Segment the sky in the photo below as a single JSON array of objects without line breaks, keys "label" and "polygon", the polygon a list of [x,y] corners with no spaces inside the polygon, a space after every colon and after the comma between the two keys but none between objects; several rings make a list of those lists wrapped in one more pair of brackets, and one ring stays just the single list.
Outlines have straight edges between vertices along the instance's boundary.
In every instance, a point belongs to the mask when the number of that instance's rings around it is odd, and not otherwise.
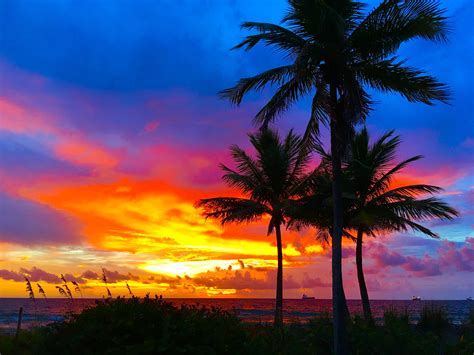
[{"label": "sky", "polygon": [[[216,92],[233,85],[238,79],[284,63],[284,58],[262,46],[250,52],[229,50],[247,33],[238,27],[242,21],[279,22],[286,9],[286,1],[263,0],[103,1],[0,0],[0,297],[26,297],[24,277],[42,285],[49,297],[60,297],[54,286],[61,285],[60,274],[80,284],[85,297],[102,297],[106,292],[100,275],[105,272],[113,296],[126,295],[126,281],[136,295],[161,294],[167,297],[275,297],[276,251],[274,236],[266,236],[267,218],[249,225],[220,225],[217,221],[205,220],[193,204],[200,198],[238,195],[222,182],[218,162],[233,166],[227,148],[234,143],[248,149],[247,133],[253,131],[252,118],[273,91],[250,95],[239,108],[219,99]],[[398,177],[401,182],[422,182],[444,187],[441,197],[460,211],[460,216],[450,223],[435,221],[426,223],[441,237],[436,240],[413,233],[397,233],[368,239],[364,245],[366,277],[370,296],[375,299],[407,299],[416,294],[427,299],[463,299],[474,294],[474,119],[473,89],[474,35],[472,27],[474,4],[469,0],[444,0],[451,26],[450,41],[444,45],[415,41],[404,45],[398,53],[412,65],[424,69],[451,87],[451,105],[437,104],[433,106],[406,103],[401,97],[372,92],[377,103],[366,124],[374,138],[393,128],[402,138],[399,160],[421,153],[425,158],[409,167]],[[284,231],[284,296],[298,299],[304,293],[321,298],[331,298],[330,248],[317,242],[314,230]],[[303,130],[309,111],[309,100],[303,100],[276,123],[281,133]],[[344,282],[347,298],[359,298],[352,242],[343,243]]]}]

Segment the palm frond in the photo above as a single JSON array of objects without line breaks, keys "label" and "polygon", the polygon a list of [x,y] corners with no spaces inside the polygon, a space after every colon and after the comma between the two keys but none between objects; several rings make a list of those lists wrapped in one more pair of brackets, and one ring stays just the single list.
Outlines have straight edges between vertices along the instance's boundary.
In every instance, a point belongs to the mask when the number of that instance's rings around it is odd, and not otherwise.
[{"label": "palm frond", "polygon": [[418,38],[434,41],[447,41],[447,36],[449,32],[449,28],[447,24],[446,10],[441,8],[439,1],[427,0],[410,0],[402,2],[398,0],[385,0],[380,5],[370,12],[362,22],[361,22],[349,37],[349,43],[363,59],[381,59],[393,54],[399,48],[401,44],[407,41]]},{"label": "palm frond", "polygon": [[383,92],[393,92],[401,95],[411,102],[421,102],[430,105],[435,101],[439,101],[447,104],[450,97],[447,85],[441,83],[431,76],[427,75],[424,71],[409,67],[404,66],[404,61],[397,62],[397,57],[389,59],[376,62],[362,62],[354,65],[353,69],[356,74],[358,79],[370,86]]},{"label": "palm frond", "polygon": [[383,173],[381,177],[373,184],[368,194],[376,194],[380,191],[388,188],[391,181],[395,174],[399,172],[411,163],[418,160],[422,158],[422,156],[418,155],[405,160],[399,163],[389,170]]},{"label": "palm frond", "polygon": [[221,164],[220,167],[225,173],[222,177],[225,182],[226,182],[228,186],[237,188],[246,194],[255,194],[255,191],[259,189],[260,185],[258,180],[251,176],[241,174]]},{"label": "palm frond", "polygon": [[392,210],[398,215],[408,219],[424,221],[436,218],[436,219],[451,220],[458,215],[457,211],[444,202],[435,197],[430,197],[425,199],[407,199],[387,204],[386,207]]},{"label": "palm frond", "polygon": [[297,73],[290,79],[278,88],[276,92],[263,108],[255,115],[254,122],[257,124],[266,127],[269,123],[273,121],[280,115],[286,111],[300,98],[308,94],[313,87],[313,80],[312,76],[307,69],[303,69],[298,73]]},{"label": "palm frond", "polygon": [[237,84],[233,87],[220,91],[219,95],[221,98],[230,100],[234,105],[240,105],[245,94],[253,90],[258,92],[264,89],[268,85],[281,85],[290,79],[293,73],[293,65],[288,65],[271,69],[252,77],[244,78],[240,79]]},{"label": "palm frond", "polygon": [[295,33],[281,26],[269,23],[251,22],[244,22],[240,27],[249,30],[257,30],[260,34],[251,35],[247,36],[244,41],[232,48],[235,49],[244,48],[246,51],[251,49],[260,42],[264,42],[267,46],[273,46],[280,50],[293,52],[296,51],[305,45],[306,41],[301,37]]},{"label": "palm frond", "polygon": [[425,194],[433,194],[438,193],[443,191],[443,189],[437,186],[420,184],[414,185],[407,185],[394,188],[386,191],[374,197],[371,201],[371,203],[377,204],[394,201],[398,201],[419,196]]},{"label": "palm frond", "polygon": [[343,38],[347,28],[344,16],[338,10],[332,3],[325,1],[303,0],[289,0],[289,8],[287,13],[283,19],[283,23],[287,24],[292,31],[305,39],[309,39],[324,44],[328,44],[333,43]]},{"label": "palm frond", "polygon": [[207,218],[212,218],[217,219],[224,225],[228,223],[249,223],[258,220],[266,213],[270,214],[271,212],[267,207],[255,201],[247,199],[227,197],[221,197],[217,198],[201,199],[196,203],[196,207],[204,209],[203,215]]}]

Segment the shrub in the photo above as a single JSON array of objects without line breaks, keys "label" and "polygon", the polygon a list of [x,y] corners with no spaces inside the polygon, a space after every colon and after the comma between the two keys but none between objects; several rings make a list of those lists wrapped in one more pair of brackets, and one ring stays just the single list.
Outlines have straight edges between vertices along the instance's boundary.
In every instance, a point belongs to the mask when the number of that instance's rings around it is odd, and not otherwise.
[{"label": "shrub", "polygon": [[432,306],[424,306],[420,314],[420,320],[418,323],[418,327],[423,330],[431,331],[437,334],[441,333],[449,327],[449,323],[446,310],[444,308]]},{"label": "shrub", "polygon": [[[162,300],[146,298],[140,299],[134,297],[130,299],[110,299],[97,302],[96,306],[85,310],[81,314],[68,316],[67,321],[28,331],[22,331],[17,341],[11,336],[0,336],[0,351],[2,355],[19,354],[25,355],[48,354],[203,354],[298,354],[332,354],[333,330],[330,314],[324,314],[305,323],[296,322],[279,327],[264,323],[252,324],[241,322],[234,313],[212,308],[189,306],[177,307]],[[449,336],[442,337],[424,329],[434,329],[444,322],[444,316],[439,311],[425,310],[419,326],[409,325],[407,312],[399,313],[390,308],[384,315],[385,326],[371,326],[359,319],[349,323],[348,332],[352,354],[471,354],[474,346],[474,327],[468,324],[462,327],[450,327]]]},{"label": "shrub", "polygon": [[34,353],[43,354],[71,354],[168,353],[187,353],[218,354],[231,353],[245,342],[245,335],[239,319],[233,313],[225,312],[215,308],[203,308],[195,306],[188,306],[176,307],[171,304],[158,299],[147,298],[142,299],[134,298],[127,299],[121,298],[112,300],[98,301],[96,306],[85,310],[81,314],[72,316],[64,322],[55,324],[44,328],[44,337],[37,345]]},{"label": "shrub", "polygon": [[385,326],[390,327],[394,327],[402,325],[408,325],[409,323],[409,316],[407,311],[401,312],[397,311],[395,308],[388,308],[384,313],[383,317]]}]

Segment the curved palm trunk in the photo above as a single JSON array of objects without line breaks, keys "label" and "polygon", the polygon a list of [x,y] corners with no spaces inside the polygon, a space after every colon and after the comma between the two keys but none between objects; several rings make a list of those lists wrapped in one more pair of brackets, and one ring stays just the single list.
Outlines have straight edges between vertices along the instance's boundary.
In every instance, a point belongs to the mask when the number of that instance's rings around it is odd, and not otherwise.
[{"label": "curved palm trunk", "polygon": [[370,304],[368,293],[363,272],[362,254],[363,230],[359,229],[357,233],[356,248],[356,261],[358,281],[359,285],[362,304],[363,308],[364,318],[367,323],[371,325],[373,324],[373,319]]},{"label": "curved palm trunk", "polygon": [[333,110],[330,124],[331,138],[332,177],[333,181],[332,185],[333,195],[333,227],[332,250],[332,286],[333,308],[334,352],[338,355],[347,354],[348,350],[347,344],[346,323],[346,311],[347,307],[344,294],[342,272],[342,242],[343,220],[342,191],[342,174],[341,161],[342,145],[339,126],[340,126],[340,120],[337,107],[337,94],[335,85],[331,85],[330,92]]},{"label": "curved palm trunk", "polygon": [[283,268],[282,261],[283,257],[282,252],[282,239],[281,235],[280,224],[276,224],[275,229],[277,242],[278,260],[277,276],[276,299],[276,303],[274,323],[275,325],[280,326],[283,321]]},{"label": "curved palm trunk", "polygon": [[351,320],[349,309],[347,304],[347,300],[345,294],[344,289],[342,290],[343,294],[343,296],[344,302],[343,300],[344,308],[344,316],[347,322]]}]

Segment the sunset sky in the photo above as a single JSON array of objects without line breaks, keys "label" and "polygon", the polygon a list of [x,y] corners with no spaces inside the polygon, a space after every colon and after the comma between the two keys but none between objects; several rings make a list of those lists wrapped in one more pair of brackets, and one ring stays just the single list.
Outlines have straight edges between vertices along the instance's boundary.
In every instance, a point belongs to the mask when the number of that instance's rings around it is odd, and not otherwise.
[{"label": "sunset sky", "polygon": [[[250,120],[272,92],[250,95],[239,109],[218,98],[216,93],[239,79],[283,63],[285,59],[261,46],[249,53],[228,50],[246,34],[238,28],[241,21],[279,22],[287,6],[284,0],[91,1],[0,0],[0,297],[26,297],[24,275],[41,284],[50,298],[59,296],[55,289],[61,273],[81,284],[85,298],[105,295],[101,274],[104,267],[113,296],[126,295],[125,280],[137,295],[162,294],[166,297],[275,297],[276,249],[273,236],[266,236],[266,220],[248,226],[221,226],[217,221],[205,220],[193,206],[199,198],[237,194],[222,183],[218,162],[232,165],[227,148],[233,143],[249,148],[246,134],[254,129]],[[474,294],[474,117],[473,90],[474,36],[472,24],[474,5],[471,0],[443,0],[451,19],[451,41],[443,45],[420,41],[408,43],[399,52],[413,66],[424,68],[451,87],[452,105],[409,104],[398,96],[373,93],[377,104],[367,124],[374,137],[392,128],[403,138],[399,159],[421,154],[426,157],[403,172],[399,182],[422,182],[444,187],[443,198],[461,212],[460,217],[449,223],[429,223],[440,236],[439,241],[412,233],[388,235],[365,242],[365,267],[370,297],[381,299],[406,299],[415,294],[427,299],[463,299]],[[284,231],[284,285],[286,298],[300,298],[303,293],[330,299],[330,250],[316,241],[314,229],[297,232]],[[346,297],[359,298],[355,268],[354,245],[345,241],[343,253]],[[301,133],[309,114],[309,100],[303,100],[276,124],[283,134],[293,127]]]}]

